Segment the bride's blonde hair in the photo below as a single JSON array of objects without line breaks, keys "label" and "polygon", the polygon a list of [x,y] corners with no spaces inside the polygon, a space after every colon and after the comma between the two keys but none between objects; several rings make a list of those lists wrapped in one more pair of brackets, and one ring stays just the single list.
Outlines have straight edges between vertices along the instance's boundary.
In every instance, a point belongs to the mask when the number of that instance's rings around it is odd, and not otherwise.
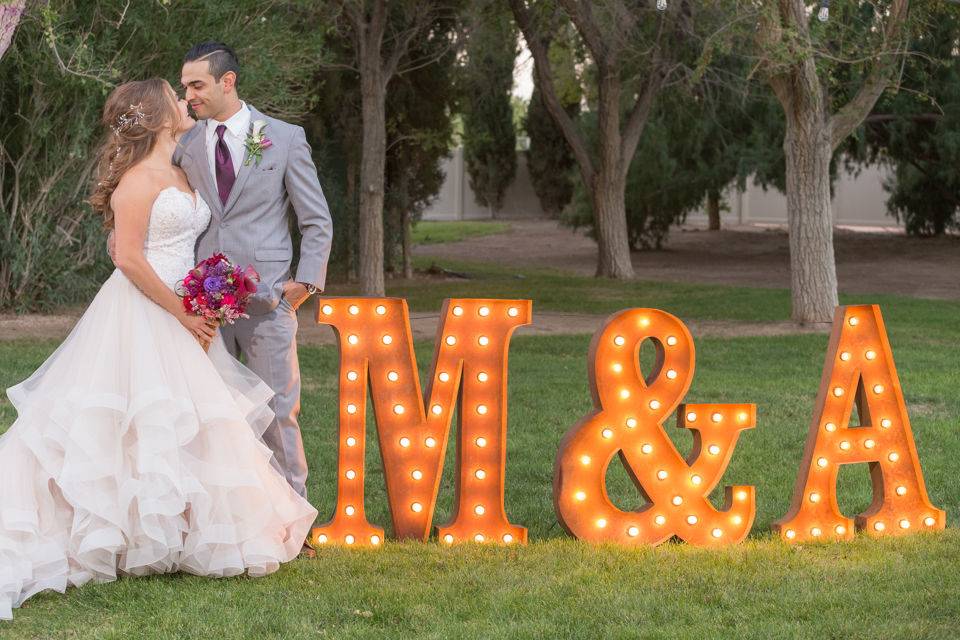
[{"label": "bride's blonde hair", "polygon": [[159,77],[145,80],[127,82],[115,88],[108,97],[104,107],[101,123],[107,128],[106,138],[97,152],[97,166],[96,177],[88,200],[94,210],[104,216],[104,228],[112,229],[114,225],[114,213],[110,204],[110,199],[122,176],[127,170],[147,156],[153,149],[159,136],[165,132],[175,134],[181,115],[167,91],[168,83]]}]

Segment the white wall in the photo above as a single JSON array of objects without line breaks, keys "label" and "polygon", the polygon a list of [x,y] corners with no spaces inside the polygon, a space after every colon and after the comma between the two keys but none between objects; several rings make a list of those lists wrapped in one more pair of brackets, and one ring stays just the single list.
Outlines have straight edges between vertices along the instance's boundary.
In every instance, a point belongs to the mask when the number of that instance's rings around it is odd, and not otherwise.
[{"label": "white wall", "polygon": [[[898,227],[897,221],[886,213],[887,194],[881,185],[891,174],[889,167],[878,165],[863,168],[857,175],[841,170],[834,187],[833,210],[835,224],[853,226]],[[437,199],[424,213],[425,220],[471,220],[491,218],[490,211],[476,204],[465,170],[462,147],[457,147],[444,166],[446,179]],[[742,194],[731,188],[725,194],[726,206],[730,209],[721,215],[725,224],[750,224],[755,223],[786,224],[786,197],[774,189],[766,191],[748,179],[746,189]],[[503,210],[496,215],[500,218],[535,218],[544,216],[532,187],[524,153],[518,150],[517,175],[506,193]],[[688,215],[688,222],[697,223],[707,221],[703,211]]]}]

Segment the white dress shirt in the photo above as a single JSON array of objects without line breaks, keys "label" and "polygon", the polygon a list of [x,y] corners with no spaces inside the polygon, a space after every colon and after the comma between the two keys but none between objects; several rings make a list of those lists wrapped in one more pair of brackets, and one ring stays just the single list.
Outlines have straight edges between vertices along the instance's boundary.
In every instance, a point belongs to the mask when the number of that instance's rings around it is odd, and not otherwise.
[{"label": "white dress shirt", "polygon": [[216,164],[215,155],[217,140],[216,128],[221,124],[227,126],[223,138],[229,150],[235,175],[240,171],[245,155],[244,142],[249,131],[251,116],[251,111],[245,102],[241,101],[241,109],[223,123],[212,118],[206,120],[206,142],[210,169],[214,184],[216,187]]}]

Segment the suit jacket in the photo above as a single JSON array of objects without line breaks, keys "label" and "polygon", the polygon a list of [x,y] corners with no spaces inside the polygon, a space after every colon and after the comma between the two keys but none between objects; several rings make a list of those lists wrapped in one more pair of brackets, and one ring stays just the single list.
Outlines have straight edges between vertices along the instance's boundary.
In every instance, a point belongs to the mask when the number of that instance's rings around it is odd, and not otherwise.
[{"label": "suit jacket", "polygon": [[173,162],[184,170],[192,186],[197,189],[208,204],[212,214],[209,226],[198,238],[196,246],[197,259],[204,259],[219,251],[242,267],[251,263],[261,276],[257,291],[248,301],[247,312],[251,315],[267,314],[279,305],[283,282],[290,279],[293,249],[288,216],[292,208],[302,237],[299,260],[295,280],[323,289],[332,240],[332,221],[303,128],[269,117],[251,107],[251,125],[261,119],[267,123],[263,133],[273,144],[263,152],[258,166],[252,159],[247,165],[244,159],[232,159],[242,164],[226,204],[221,203],[214,178],[211,174],[205,137],[205,124],[202,120],[182,137],[174,154]]}]

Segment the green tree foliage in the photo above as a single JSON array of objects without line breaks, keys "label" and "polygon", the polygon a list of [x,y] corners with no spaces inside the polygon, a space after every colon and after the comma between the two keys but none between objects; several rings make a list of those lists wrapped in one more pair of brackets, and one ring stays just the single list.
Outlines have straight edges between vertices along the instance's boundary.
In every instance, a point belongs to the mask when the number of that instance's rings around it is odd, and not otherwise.
[{"label": "green tree foliage", "polygon": [[93,167],[93,153],[102,134],[98,122],[105,97],[114,86],[127,80],[160,75],[179,87],[179,70],[184,53],[195,42],[212,38],[227,41],[237,48],[242,68],[239,84],[240,95],[267,113],[295,120],[309,108],[313,86],[303,81],[320,56],[319,39],[301,18],[299,3],[237,1],[227,5],[214,0],[167,0],[152,2],[53,0],[47,4],[31,2],[0,65],[0,308],[25,311],[87,301],[111,270],[100,221],[84,203]]},{"label": "green tree foliage", "polygon": [[883,185],[890,195],[887,202],[888,212],[902,222],[909,234],[921,236],[939,235],[960,228],[960,106],[960,58],[957,51],[957,43],[960,36],[960,6],[940,2],[932,12],[931,18],[912,42],[913,54],[906,59],[901,77],[899,91],[886,93],[866,121],[864,141],[859,157],[872,162],[883,161],[891,163],[895,174]]},{"label": "green tree foliage", "polygon": [[[542,99],[538,76],[533,73],[534,87],[524,122],[524,127],[530,139],[530,146],[526,153],[527,165],[533,187],[544,212],[551,217],[557,217],[572,199],[576,177],[576,161],[561,131],[547,109]],[[550,44],[549,53],[558,97],[569,116],[575,120],[579,115],[582,92],[575,70],[577,59],[573,50],[573,35],[564,33],[567,37],[558,37]]]},{"label": "green tree foliage", "polygon": [[495,213],[502,208],[504,195],[516,172],[516,134],[513,122],[510,96],[512,87],[514,65],[517,53],[517,32],[509,12],[502,3],[486,0],[476,3],[469,20],[466,48],[466,60],[461,72],[459,109],[463,116],[464,156],[470,184],[478,204],[488,207]]}]

